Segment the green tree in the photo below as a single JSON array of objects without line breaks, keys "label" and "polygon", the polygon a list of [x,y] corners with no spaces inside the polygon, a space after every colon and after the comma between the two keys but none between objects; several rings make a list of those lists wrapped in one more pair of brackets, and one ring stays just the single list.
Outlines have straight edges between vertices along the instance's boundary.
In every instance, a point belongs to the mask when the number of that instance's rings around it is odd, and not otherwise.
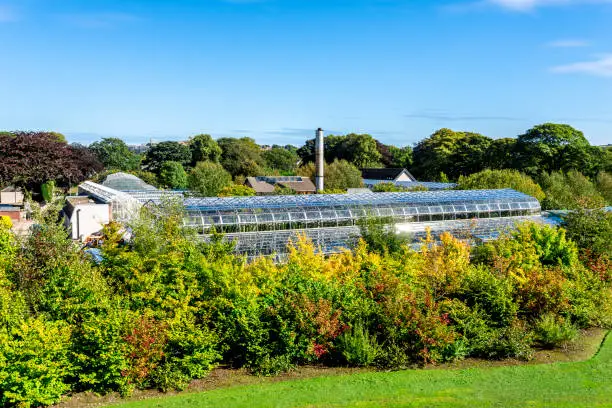
[{"label": "green tree", "polygon": [[556,172],[549,174],[545,173],[540,178],[540,183],[547,197],[543,202],[543,208],[549,210],[574,210],[582,208],[602,208],[605,204],[605,200],[597,190],[594,183],[582,174],[576,171],[569,171],[568,173]]},{"label": "green tree", "polygon": [[[361,170],[345,160],[336,160],[330,164],[326,163],[324,167],[325,177],[324,186],[326,190],[342,190],[346,191],[349,188],[358,188],[362,186]],[[298,169],[298,174],[302,176],[311,178],[314,182],[315,176],[315,168],[314,163],[309,163]]]},{"label": "green tree", "polygon": [[390,167],[397,168],[403,168],[410,169],[412,165],[413,161],[413,151],[410,146],[402,147],[390,146],[388,147],[392,157]]},{"label": "green tree", "polygon": [[190,138],[189,143],[189,148],[191,152],[191,165],[195,166],[198,162],[205,161],[219,162],[222,152],[221,148],[215,140],[209,134],[200,134]]},{"label": "green tree", "polygon": [[208,196],[213,197],[218,195],[224,187],[230,186],[232,182],[231,176],[220,164],[211,162],[200,162],[191,171],[188,178],[189,189],[203,196]]},{"label": "green tree", "polygon": [[510,188],[519,191],[536,198],[540,201],[544,200],[545,195],[542,189],[538,184],[534,182],[532,178],[515,170],[504,169],[506,170],[487,170],[467,176],[460,176],[457,188],[462,190],[481,189],[493,189]]},{"label": "green tree", "polygon": [[271,149],[263,152],[263,157],[265,160],[267,168],[278,170],[285,173],[293,173],[296,169],[299,158],[297,154],[294,150],[288,150],[284,148],[280,147],[274,147]]},{"label": "green tree", "polygon": [[577,170],[589,176],[595,176],[603,166],[604,154],[600,148],[591,146],[582,132],[566,124],[545,123],[535,126],[519,136],[516,145],[517,161],[516,165],[521,167],[529,174],[534,176],[544,172],[548,173],[558,171],[566,172],[570,170]]},{"label": "green tree", "polygon": [[125,171],[133,171],[139,169],[141,160],[140,156],[131,152],[125,142],[118,138],[104,138],[100,141],[90,144],[89,148],[103,164],[106,169],[111,169]]},{"label": "green tree", "polygon": [[163,163],[160,170],[159,179],[159,183],[163,186],[167,188],[176,189],[185,189],[187,186],[187,174],[184,169],[181,163],[170,161]]},{"label": "green tree", "polygon": [[256,194],[255,190],[249,187],[244,185],[233,184],[223,188],[219,193],[219,197],[245,196],[255,196]]},{"label": "green tree", "polygon": [[188,166],[191,162],[191,152],[188,146],[172,141],[167,141],[159,143],[150,146],[146,153],[145,159],[142,161],[147,170],[157,174],[159,173],[164,162],[171,161],[177,162],[184,166]]},{"label": "green tree", "polygon": [[413,160],[412,173],[419,179],[424,181],[437,179],[443,171],[450,179],[455,180],[461,175],[466,175],[485,169],[487,152],[491,143],[491,139],[480,134],[467,132],[457,132],[445,128],[437,131],[429,137],[419,142],[413,150]]},{"label": "green tree", "polygon": [[222,138],[217,141],[222,150],[221,163],[226,170],[234,177],[239,176],[254,176],[261,175],[265,162],[262,156],[261,148],[257,145],[253,139],[245,137],[240,139],[234,138]]},{"label": "green tree", "polygon": [[501,138],[492,140],[484,159],[486,166],[490,169],[496,170],[514,168],[516,161],[516,144],[517,140],[513,138]]}]

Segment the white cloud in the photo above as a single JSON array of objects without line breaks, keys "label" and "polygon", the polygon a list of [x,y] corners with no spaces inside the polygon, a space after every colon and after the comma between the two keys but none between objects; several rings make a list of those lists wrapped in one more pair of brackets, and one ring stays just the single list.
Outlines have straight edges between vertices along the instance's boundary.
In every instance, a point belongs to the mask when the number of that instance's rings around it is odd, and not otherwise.
[{"label": "white cloud", "polygon": [[606,54],[601,56],[596,60],[572,63],[573,64],[562,65],[551,68],[551,72],[563,74],[569,74],[574,73],[605,77],[612,77],[612,54]]},{"label": "white cloud", "polygon": [[549,6],[586,4],[597,4],[612,3],[612,0],[485,0],[487,3],[501,7],[509,10],[518,11],[529,11],[537,8]]},{"label": "white cloud", "polygon": [[561,40],[553,41],[547,44],[548,47],[559,48],[571,48],[588,47],[590,44],[586,41],[573,39],[567,39],[565,40]]}]

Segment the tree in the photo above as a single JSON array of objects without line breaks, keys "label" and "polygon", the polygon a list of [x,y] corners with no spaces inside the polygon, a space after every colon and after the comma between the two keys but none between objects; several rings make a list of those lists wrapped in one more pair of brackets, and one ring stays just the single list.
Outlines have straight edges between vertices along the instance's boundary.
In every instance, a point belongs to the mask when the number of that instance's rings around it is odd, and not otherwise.
[{"label": "tree", "polygon": [[221,163],[226,170],[233,176],[254,176],[261,175],[265,162],[262,156],[260,147],[256,144],[254,140],[250,138],[245,137],[240,139],[234,138],[222,138],[217,141],[222,150]]},{"label": "tree", "polygon": [[582,174],[576,171],[569,171],[568,173],[556,172],[549,174],[545,173],[540,178],[540,183],[546,195],[546,197],[542,204],[543,208],[549,210],[575,210],[583,208],[600,208],[604,206],[605,202],[604,198],[600,195],[595,186],[589,179]]},{"label": "tree", "polygon": [[[366,134],[354,134],[353,133],[343,136],[331,135],[324,137],[324,157],[326,162],[332,162],[337,159],[341,160],[345,160],[360,168],[367,167],[380,167],[383,156],[379,150],[378,142],[370,135]],[[315,162],[315,139],[310,139],[297,151],[303,163]]]},{"label": "tree", "polygon": [[146,153],[143,163],[147,170],[157,174],[159,174],[161,167],[164,162],[171,161],[177,162],[184,166],[188,166],[191,162],[191,152],[187,146],[177,142],[171,141],[166,141],[150,146]]},{"label": "tree", "polygon": [[205,161],[219,162],[222,151],[217,142],[208,134],[200,134],[190,138],[189,143],[189,148],[191,152],[191,165],[195,166],[198,162]]},{"label": "tree", "polygon": [[188,178],[189,189],[203,196],[208,196],[213,197],[218,195],[224,187],[231,185],[232,181],[231,175],[218,163],[208,162],[200,162],[191,171]]},{"label": "tree", "polygon": [[187,186],[187,174],[184,169],[181,163],[170,161],[163,163],[160,170],[159,179],[160,184],[165,187],[173,189],[185,189]]},{"label": "tree", "polygon": [[550,172],[576,170],[590,176],[595,176],[604,164],[604,152],[599,148],[591,146],[582,132],[566,124],[545,123],[533,127],[518,137],[516,146],[518,165],[522,167],[528,174],[537,175],[543,172],[550,173]]},{"label": "tree", "polygon": [[495,189],[510,188],[521,192],[536,198],[540,201],[544,200],[545,195],[542,189],[538,184],[534,182],[532,178],[515,170],[504,169],[506,170],[487,170],[467,176],[460,176],[457,187],[464,190],[491,189]]},{"label": "tree", "polygon": [[125,142],[118,138],[103,138],[101,141],[92,143],[89,148],[96,156],[106,169],[114,169],[122,171],[131,171],[139,169],[140,165],[140,156],[131,152]]},{"label": "tree", "polygon": [[413,152],[412,148],[408,146],[404,147],[388,146],[389,150],[391,154],[391,160],[390,167],[397,168],[404,168],[408,169],[411,168],[413,160]]},{"label": "tree", "polygon": [[255,196],[256,194],[255,190],[250,187],[243,185],[233,184],[223,188],[219,193],[218,196],[221,197],[244,196]]},{"label": "tree", "polygon": [[419,179],[425,181],[436,180],[443,171],[450,179],[455,180],[461,175],[466,175],[483,170],[485,166],[485,158],[491,142],[490,138],[476,133],[464,132],[456,132],[450,129],[440,129],[429,137],[419,142],[413,150],[413,160],[412,173]]},{"label": "tree", "polygon": [[520,169],[520,166],[515,167],[517,163],[516,156],[516,139],[512,138],[501,138],[492,140],[484,159],[487,168],[495,170],[514,168]]},{"label": "tree", "polygon": [[[362,186],[361,171],[356,167],[350,163],[344,160],[336,160],[330,164],[326,163],[324,167],[325,177],[324,186],[326,190],[342,190],[346,191],[349,188],[358,188]],[[314,182],[315,176],[315,168],[314,163],[309,163],[298,169],[298,174],[302,176],[311,178]]]},{"label": "tree", "polygon": [[78,145],[72,146],[58,140],[57,135],[44,132],[12,132],[11,136],[0,136],[0,184],[13,184],[40,193],[40,186],[47,181],[55,181],[57,186],[66,187],[78,183],[90,177],[97,172],[102,170],[103,166],[88,148]]},{"label": "tree", "polygon": [[274,147],[271,149],[263,152],[263,157],[265,160],[268,168],[278,170],[282,172],[289,173],[293,173],[296,169],[299,158],[295,151],[291,151],[281,147]]}]

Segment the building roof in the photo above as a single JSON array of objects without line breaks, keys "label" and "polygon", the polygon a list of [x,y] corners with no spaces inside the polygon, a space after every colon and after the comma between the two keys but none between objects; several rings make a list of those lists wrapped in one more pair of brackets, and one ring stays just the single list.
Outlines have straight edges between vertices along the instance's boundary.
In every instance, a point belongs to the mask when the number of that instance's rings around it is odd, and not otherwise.
[{"label": "building roof", "polygon": [[287,188],[290,188],[298,193],[312,193],[316,192],[316,188],[313,182],[308,178],[304,177],[299,181],[279,181],[277,184]]},{"label": "building roof", "polygon": [[272,193],[276,190],[275,189],[274,185],[271,184],[264,181],[260,181],[255,177],[247,177],[246,184],[250,187],[254,189],[257,194],[263,194]]},{"label": "building roof", "polygon": [[416,180],[412,174],[407,170],[403,168],[365,168],[361,170],[363,179],[369,179],[382,180],[393,181],[397,179],[402,173],[406,173],[412,180]]},{"label": "building roof", "polygon": [[276,185],[291,189],[299,193],[312,193],[316,192],[316,188],[313,182],[308,177],[294,176],[260,176],[256,177],[248,177],[246,183],[248,185],[252,188],[259,194],[273,193]]}]

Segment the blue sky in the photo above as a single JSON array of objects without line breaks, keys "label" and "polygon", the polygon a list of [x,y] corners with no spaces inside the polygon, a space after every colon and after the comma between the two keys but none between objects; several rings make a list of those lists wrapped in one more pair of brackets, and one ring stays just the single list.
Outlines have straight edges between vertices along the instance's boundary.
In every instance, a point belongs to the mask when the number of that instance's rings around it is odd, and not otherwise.
[{"label": "blue sky", "polygon": [[60,131],[71,140],[88,143],[105,136],[118,136],[131,143],[155,140],[180,140],[201,132],[218,136],[251,136],[261,143],[300,144],[320,126],[332,133],[367,132],[387,143],[410,145],[442,127],[479,132],[492,137],[514,137],[535,124],[550,121],[568,123],[582,130],[593,144],[612,143],[612,0],[459,0],[437,1],[361,0],[0,0],[0,129],[44,129]]}]

